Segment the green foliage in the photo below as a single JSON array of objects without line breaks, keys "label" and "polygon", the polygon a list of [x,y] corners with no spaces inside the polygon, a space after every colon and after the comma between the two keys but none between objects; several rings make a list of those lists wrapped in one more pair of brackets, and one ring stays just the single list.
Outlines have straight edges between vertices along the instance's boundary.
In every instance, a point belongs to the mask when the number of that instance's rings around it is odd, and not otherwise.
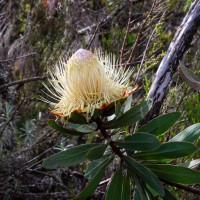
[{"label": "green foliage", "polygon": [[123,41],[123,38],[125,34],[125,30],[123,30],[117,25],[113,26],[110,30],[109,33],[107,33],[103,35],[102,36],[102,44],[103,48],[109,52],[112,52],[116,54],[117,55],[120,50],[121,45]]},{"label": "green foliage", "polygon": [[172,112],[158,117],[153,119],[146,124],[139,128],[138,132],[147,132],[152,134],[156,136],[162,135],[163,134],[174,125],[181,116],[181,113],[177,112]]},{"label": "green foliage", "polygon": [[130,135],[126,137],[122,140],[116,141],[115,143],[118,147],[123,148],[127,150],[136,151],[150,151],[156,149],[160,146],[160,142],[159,141],[155,136],[151,135],[152,134],[138,132],[138,133],[131,135]]},{"label": "green foliage", "polygon": [[102,163],[97,172],[88,184],[78,196],[76,196],[74,200],[82,200],[86,198],[92,194],[98,186],[99,183],[103,177],[104,174],[106,169],[108,166],[113,160],[113,156],[112,156],[108,158]]},{"label": "green foliage", "polygon": [[194,145],[190,143],[184,142],[167,142],[169,143],[164,143],[159,147],[156,150],[143,153],[138,153],[134,155],[135,158],[141,160],[156,160],[165,162],[167,159],[167,161],[172,159],[175,158],[183,157],[189,155],[193,153],[197,150],[197,147]]},{"label": "green foliage", "polygon": [[200,123],[196,123],[198,124],[194,124],[182,131],[170,140],[170,142],[179,141],[193,142],[199,138],[200,134]]},{"label": "green foliage", "polygon": [[138,162],[132,158],[127,156],[124,159],[131,173],[135,175],[133,176],[137,176],[141,178],[143,182],[145,182],[147,184],[159,194],[162,196],[164,196],[164,189],[158,178],[156,175],[143,165]]},{"label": "green foliage", "polygon": [[6,101],[4,104],[0,102],[0,155],[2,155],[6,150],[6,148],[13,148],[14,144],[13,143],[13,132],[15,132],[15,129],[11,121],[14,107],[9,103]]},{"label": "green foliage", "polygon": [[147,95],[150,89],[151,83],[150,79],[146,76],[144,78],[144,90],[146,95]]},{"label": "green foliage", "polygon": [[[200,173],[194,170],[200,163],[199,159],[178,165],[171,165],[175,162],[177,158],[182,158],[186,156],[192,155],[198,150],[194,144],[200,135],[200,127],[199,123],[193,125],[180,132],[169,141],[164,143],[159,142],[159,138],[175,124],[182,115],[178,112],[167,113],[152,120],[138,129],[134,135],[128,132],[120,136],[122,128],[126,130],[128,125],[134,125],[145,116],[151,107],[151,101],[146,101],[130,108],[130,99],[118,102],[111,106],[113,118],[110,122],[104,114],[108,111],[108,108],[100,112],[87,124],[79,124],[80,120],[77,116],[73,122],[67,123],[67,127],[60,126],[52,120],[49,121],[49,125],[60,132],[66,133],[70,135],[82,135],[98,131],[101,136],[105,139],[98,143],[86,144],[74,147],[58,153],[46,159],[43,163],[43,167],[47,169],[55,169],[59,167],[67,167],[81,163],[88,160],[90,164],[85,172],[85,176],[89,181],[85,188],[74,199],[79,200],[86,199],[95,191],[104,175],[106,170],[110,164],[117,160],[120,162],[109,183],[107,189],[105,196],[106,200],[114,199],[121,200],[130,200],[132,190],[134,190],[134,200],[149,199],[153,199],[158,196],[165,200],[168,198],[176,199],[166,186],[161,183],[163,181],[169,181],[174,183],[191,184],[199,184],[200,177]],[[111,133],[116,135],[115,140],[109,135],[112,129],[116,129]]]},{"label": "green foliage", "polygon": [[132,108],[123,114],[123,115],[116,119],[116,118],[108,122],[103,125],[104,127],[109,129],[118,128],[130,125],[132,125],[143,118],[149,111],[151,107],[152,102],[150,101],[152,100],[148,100]]},{"label": "green foliage", "polygon": [[189,121],[191,123],[195,123],[199,122],[200,116],[200,112],[198,112],[196,111],[200,110],[200,93],[198,92],[196,92],[194,93],[189,96],[188,97],[184,102],[183,105],[184,103],[184,108],[186,112],[187,121]]},{"label": "green foliage", "polygon": [[114,199],[117,200],[121,200],[122,191],[123,187],[123,177],[122,170],[120,167],[115,173],[111,180],[110,184],[109,184],[105,199],[106,200]]},{"label": "green foliage", "polygon": [[176,183],[189,184],[199,184],[200,182],[200,174],[199,172],[188,168],[177,166],[165,164],[158,164],[154,165],[147,165],[147,167],[153,171],[157,176],[166,180],[171,181]]},{"label": "green foliage", "polygon": [[22,128],[20,128],[20,137],[19,135],[20,140],[31,143],[33,141],[34,141],[35,134],[34,134],[36,126],[35,125],[34,119],[30,120],[26,120],[24,123]]},{"label": "green foliage", "polygon": [[78,164],[86,160],[87,158],[87,153],[94,148],[100,145],[98,144],[87,144],[83,145],[79,145],[81,146],[71,148],[62,152],[60,152],[50,157],[43,162],[43,167],[47,168],[48,169],[55,169],[59,167],[66,167]]},{"label": "green foliage", "polygon": [[183,66],[179,67],[179,72],[183,79],[187,82],[190,87],[198,91],[200,91],[200,78],[197,77],[191,70],[187,68],[182,65]]},{"label": "green foliage", "polygon": [[48,120],[48,125],[60,132],[63,133],[71,135],[82,136],[85,134],[91,133],[92,132],[96,129],[96,125],[95,123],[84,125],[76,124],[70,123],[67,130],[67,128],[64,128],[56,123],[54,120]]}]

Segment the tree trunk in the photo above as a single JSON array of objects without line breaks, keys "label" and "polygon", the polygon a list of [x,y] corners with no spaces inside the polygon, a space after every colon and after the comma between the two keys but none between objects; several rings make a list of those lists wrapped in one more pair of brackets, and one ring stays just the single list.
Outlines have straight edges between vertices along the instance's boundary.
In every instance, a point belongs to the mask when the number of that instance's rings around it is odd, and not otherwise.
[{"label": "tree trunk", "polygon": [[197,31],[198,28],[200,24],[200,0],[195,0],[192,4],[187,14],[184,18],[173,39],[168,49],[166,54],[163,59],[158,69],[154,80],[151,86],[150,90],[148,94],[147,99],[151,99],[153,100],[153,104],[152,108],[145,118],[142,120],[141,124],[145,124],[146,123],[150,120],[158,115],[159,115],[160,109],[165,98],[168,87],[171,80],[178,67],[180,59],[182,59],[183,56],[186,51],[189,47],[194,35]]}]

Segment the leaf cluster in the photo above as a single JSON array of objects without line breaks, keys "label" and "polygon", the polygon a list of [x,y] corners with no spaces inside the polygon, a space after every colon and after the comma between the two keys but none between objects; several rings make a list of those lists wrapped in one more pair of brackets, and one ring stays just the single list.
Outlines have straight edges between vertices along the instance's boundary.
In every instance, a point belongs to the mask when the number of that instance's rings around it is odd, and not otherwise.
[{"label": "leaf cluster", "polygon": [[[174,164],[175,159],[185,157],[197,152],[197,147],[193,144],[198,138],[200,134],[200,123],[194,124],[182,131],[166,142],[161,142],[160,137],[176,123],[181,118],[181,113],[177,112],[168,113],[153,119],[143,126],[135,126],[135,133],[126,130],[130,127],[138,123],[150,110],[152,102],[148,100],[130,108],[130,98],[125,101],[119,102],[104,110],[97,112],[89,124],[82,119],[78,114],[73,114],[70,120],[74,122],[68,122],[67,126],[63,127],[59,125],[53,120],[49,120],[48,124],[53,128],[61,132],[72,136],[76,135],[81,136],[94,132],[98,132],[104,139],[102,143],[97,143],[85,144],[67,149],[49,157],[43,163],[43,167],[47,169],[55,169],[59,167],[68,167],[79,164],[85,161],[89,160],[90,162],[85,172],[85,176],[89,181],[86,187],[73,199],[85,199],[91,195],[99,185],[104,176],[106,169],[114,162],[119,162],[118,167],[110,179],[104,199],[130,200],[133,195],[134,200],[145,199],[154,199],[159,196],[162,199],[177,199],[168,189],[164,183],[168,181],[177,184],[200,184],[200,173],[194,169],[200,162],[199,158],[188,163]],[[115,140],[111,137],[111,133],[116,135]]]}]

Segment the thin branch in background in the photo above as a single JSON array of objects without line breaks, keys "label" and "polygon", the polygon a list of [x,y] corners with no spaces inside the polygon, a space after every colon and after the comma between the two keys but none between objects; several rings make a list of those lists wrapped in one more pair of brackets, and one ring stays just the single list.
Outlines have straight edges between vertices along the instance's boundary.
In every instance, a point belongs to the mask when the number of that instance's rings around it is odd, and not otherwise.
[{"label": "thin branch in background", "polygon": [[138,44],[143,34],[144,29],[148,20],[149,20],[149,18],[151,15],[157,3],[157,0],[154,0],[153,4],[148,14],[144,20],[143,21],[140,27],[139,34],[138,32],[137,37],[131,49],[131,52],[128,59],[127,63],[130,63],[135,52],[138,46]]},{"label": "thin branch in background", "polygon": [[91,38],[87,47],[88,51],[89,50],[96,35],[99,28],[103,22],[107,19],[109,15],[115,8],[111,9],[109,13],[108,13],[105,17],[104,16],[98,24],[93,35],[92,34],[92,38]]},{"label": "thin branch in background", "polygon": [[[34,166],[28,167],[26,166],[30,164],[33,162],[33,161],[38,160],[37,162],[37,164],[41,163],[45,158],[43,158],[40,160],[37,159],[39,159],[47,153],[53,149],[60,143],[60,141],[58,142],[54,145],[41,153],[28,161],[24,163],[16,169],[7,173],[2,176],[5,177],[16,172],[17,171],[23,170],[25,167],[29,169],[29,170]],[[65,141],[70,138],[68,138],[68,136],[67,138],[64,138],[61,142]],[[53,130],[52,134],[54,132]]]},{"label": "thin branch in background", "polygon": [[0,12],[0,16],[2,16],[8,13],[9,12],[2,12],[1,14]]},{"label": "thin branch in background", "polygon": [[120,52],[120,64],[123,62],[124,50],[128,35],[130,29],[130,25],[132,13],[132,2],[131,0],[129,15],[127,26],[126,31],[123,42]]},{"label": "thin branch in background", "polygon": [[14,85],[23,84],[29,82],[40,80],[44,80],[47,79],[47,76],[36,76],[38,77],[26,78],[28,79],[19,80],[8,83],[1,86],[0,85],[0,90],[5,89],[9,87]]},{"label": "thin branch in background", "polygon": [[[143,65],[145,61],[146,55],[150,42],[152,39],[155,33],[156,29],[156,27],[155,27],[150,36],[147,42],[143,55],[140,65],[138,72],[136,77],[135,82],[136,83],[140,75],[142,68],[143,70]],[[160,23],[162,19],[165,14],[165,11],[162,16],[161,16],[159,21],[158,24]]]},{"label": "thin branch in background", "polygon": [[179,109],[179,108],[183,102],[183,101],[187,95],[188,91],[189,93],[188,89],[185,89],[184,93],[182,94],[180,99],[176,106],[175,112],[176,111],[180,110]]},{"label": "thin branch in background", "polygon": [[9,62],[17,59],[24,58],[38,54],[36,53],[38,52],[34,52],[29,54],[28,54],[16,57],[4,60],[0,60],[0,63],[7,62]]}]

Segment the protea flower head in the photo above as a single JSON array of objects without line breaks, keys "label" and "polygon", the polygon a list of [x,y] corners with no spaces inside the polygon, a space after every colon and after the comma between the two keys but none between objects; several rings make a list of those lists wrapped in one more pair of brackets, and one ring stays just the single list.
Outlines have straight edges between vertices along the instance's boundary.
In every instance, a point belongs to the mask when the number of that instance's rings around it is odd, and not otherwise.
[{"label": "protea flower head", "polygon": [[131,90],[129,86],[129,79],[131,75],[130,70],[126,70],[121,67],[116,68],[117,62],[114,55],[110,54],[104,55],[100,54],[97,56],[91,52],[83,49],[79,49],[66,61],[61,60],[55,67],[53,71],[49,71],[50,76],[49,81],[53,89],[48,88],[45,84],[45,86],[49,92],[50,97],[56,101],[54,103],[48,100],[44,100],[49,103],[51,107],[51,112],[57,116],[66,118],[70,116],[72,112],[83,113],[88,121],[94,113],[95,109],[103,109],[110,105],[110,104],[128,96],[135,90],[135,88]]}]

